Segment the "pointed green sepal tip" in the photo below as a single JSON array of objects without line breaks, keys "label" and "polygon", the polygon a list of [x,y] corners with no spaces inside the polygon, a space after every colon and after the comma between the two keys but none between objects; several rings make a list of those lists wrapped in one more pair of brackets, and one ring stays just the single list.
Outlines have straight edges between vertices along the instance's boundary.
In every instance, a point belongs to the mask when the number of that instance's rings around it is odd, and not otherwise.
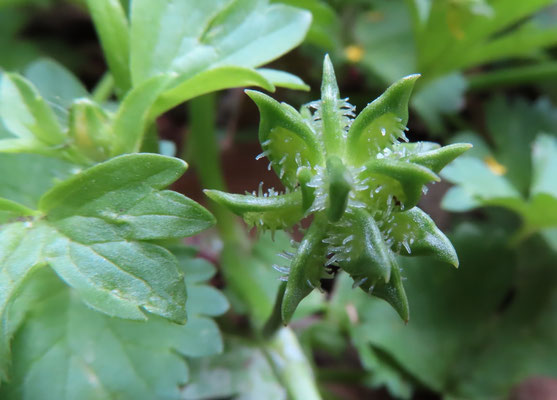
[{"label": "pointed green sepal tip", "polygon": [[327,53],[324,58],[323,67],[323,73],[321,89],[321,98],[325,101],[329,99],[334,100],[340,98],[340,94],[337,82],[333,65],[330,58]]},{"label": "pointed green sepal tip", "polygon": [[450,264],[458,269],[459,263],[457,253],[450,241],[436,225],[434,221],[423,211],[417,207],[415,207],[409,210],[395,214],[393,224],[395,227],[392,231],[391,235],[400,245],[401,254],[406,256],[423,255],[432,256],[443,262]]},{"label": "pointed green sepal tip", "polygon": [[421,165],[430,169],[436,173],[438,173],[447,165],[465,152],[471,149],[474,145],[467,143],[459,143],[445,146],[437,149],[415,154],[410,157],[410,161]]},{"label": "pointed green sepal tip", "polygon": [[383,282],[374,284],[367,282],[360,286],[361,289],[372,295],[387,301],[396,311],[404,322],[408,323],[410,315],[408,299],[404,287],[403,287],[400,269],[393,256],[391,254],[392,264],[392,276],[389,282],[385,283]]}]

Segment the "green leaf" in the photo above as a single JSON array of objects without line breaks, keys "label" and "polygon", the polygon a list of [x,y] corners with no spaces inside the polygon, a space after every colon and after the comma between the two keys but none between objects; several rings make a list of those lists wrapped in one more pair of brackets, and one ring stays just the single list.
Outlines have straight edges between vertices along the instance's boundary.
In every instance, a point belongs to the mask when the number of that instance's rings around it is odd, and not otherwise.
[{"label": "green leaf", "polygon": [[347,142],[347,150],[354,165],[360,165],[367,160],[395,142],[398,138],[404,138],[404,131],[408,118],[408,104],[413,87],[420,75],[410,75],[391,85],[381,96],[365,107],[353,122],[348,133]]},{"label": "green leaf", "polygon": [[271,0],[272,3],[281,3],[308,10],[312,15],[312,23],[310,29],[304,42],[309,43],[328,50],[333,50],[338,44],[338,37],[340,25],[339,20],[333,7],[325,2],[320,0]]},{"label": "green leaf", "polygon": [[247,341],[231,337],[226,340],[226,352],[220,355],[196,360],[191,363],[191,383],[184,388],[182,393],[183,399],[192,400],[198,400],[212,398],[231,398],[235,400],[260,399],[266,399],[287,400],[287,393],[278,380],[264,350],[257,347]]},{"label": "green leaf", "polygon": [[129,52],[130,44],[128,21],[121,3],[119,0],[87,0],[87,4],[96,28],[108,65],[115,80],[116,87],[122,95],[130,89],[131,85]]},{"label": "green leaf", "polygon": [[178,238],[194,234],[212,225],[215,221],[208,212],[194,202],[174,192],[159,190],[176,180],[185,170],[186,164],[180,160],[156,155],[136,154],[116,158],[91,168],[57,185],[41,198],[39,209],[47,214],[51,237],[46,249],[46,259],[63,279],[78,291],[84,300],[93,307],[110,314],[127,318],[142,319],[143,315],[136,307],[141,306],[150,311],[177,321],[185,321],[184,303],[185,293],[173,256],[158,245],[136,241],[143,240]]},{"label": "green leaf", "polygon": [[62,144],[66,138],[62,130],[54,113],[45,100],[31,83],[21,76],[14,74],[5,74],[0,83],[0,117],[6,127],[13,135],[23,139],[36,140],[45,146],[56,146]]},{"label": "green leaf", "polygon": [[557,185],[556,181],[557,167],[557,137],[546,135],[539,135],[534,142],[532,152],[533,174],[530,194],[533,196],[540,194],[548,194],[557,199]]},{"label": "green leaf", "polygon": [[6,225],[0,229],[0,382],[7,379],[10,359],[10,340],[21,321],[21,315],[14,308],[14,302],[25,302],[25,298],[18,298],[22,285],[35,268],[45,262],[41,259],[44,244],[47,238],[45,229],[33,227],[29,222],[18,222]]},{"label": "green leaf", "polygon": [[[101,400],[118,397],[140,399],[180,399],[179,387],[189,380],[189,373],[184,357],[208,356],[222,351],[222,341],[215,323],[202,315],[216,314],[217,310],[209,305],[205,308],[205,302],[209,299],[198,290],[207,286],[197,283],[189,293],[188,308],[191,317],[187,325],[177,325],[152,315],[144,322],[123,320],[106,316],[85,307],[72,290],[63,286],[53,273],[40,277],[42,294],[22,325],[13,343],[14,362],[11,381],[0,389],[0,397],[8,399],[65,399],[84,398]],[[188,270],[191,257],[182,259],[184,269]]]},{"label": "green leaf", "polygon": [[486,105],[486,121],[493,144],[492,156],[506,168],[505,177],[525,196],[529,193],[532,176],[532,161],[530,152],[524,150],[529,148],[539,134],[543,132],[556,132],[557,122],[557,110],[546,98],[533,103],[528,102],[523,99],[517,99],[507,100],[501,97],[497,97]]},{"label": "green leaf", "polygon": [[275,87],[269,78],[273,79],[279,83],[286,78],[286,84],[290,86],[300,85],[297,81],[290,78],[290,75],[285,73],[277,74],[270,73],[264,74],[259,71],[250,68],[235,66],[223,66],[201,72],[178,84],[174,83],[172,88],[165,91],[158,99],[151,112],[152,117],[157,116],[165,112],[183,102],[208,93],[239,86],[259,86],[269,91],[274,91]]},{"label": "green leaf", "polygon": [[28,65],[24,72],[25,77],[35,86],[40,94],[50,106],[56,115],[61,126],[65,128],[68,124],[68,116],[67,111],[75,100],[89,97],[89,93],[80,81],[68,70],[65,67],[53,60],[47,59],[40,59]]},{"label": "green leaf", "polygon": [[76,166],[64,161],[53,158],[41,156],[36,154],[0,154],[0,171],[11,171],[7,173],[0,174],[0,196],[16,202],[28,207],[36,209],[40,197],[56,183],[69,177],[71,174],[79,171]]},{"label": "green leaf", "polygon": [[[556,255],[539,244],[529,243],[528,247],[523,247],[521,269],[515,280],[514,300],[502,315],[497,315],[496,324],[493,319],[488,321],[488,330],[473,343],[475,351],[463,351],[453,374],[460,377],[457,385],[449,390],[455,397],[466,398],[483,398],[508,397],[515,387],[534,376],[555,376],[557,369],[555,362],[557,343],[554,333],[557,328],[557,277],[554,262]],[[472,364],[479,368],[471,368]]]},{"label": "green leaf", "polygon": [[297,168],[308,164],[312,167],[323,163],[322,148],[315,134],[299,113],[289,105],[283,103],[279,103],[271,98],[259,92],[251,91],[245,91],[257,105],[260,111],[259,139],[264,152],[258,157],[267,156],[273,168],[286,186],[292,189],[296,186],[297,179],[296,174]]},{"label": "green leaf", "polygon": [[408,8],[404,2],[395,2],[387,0],[374,1],[374,14],[361,13],[356,20],[354,28],[355,41],[363,46],[364,51],[361,63],[362,67],[374,76],[378,76],[383,82],[393,82],[418,70],[417,68],[415,40],[412,33],[412,25]]},{"label": "green leaf", "polygon": [[[309,91],[311,88],[298,77],[287,72],[271,69],[264,68],[260,68],[256,71],[275,86],[278,86],[294,90],[300,90]],[[263,85],[259,85],[263,87]]]},{"label": "green leaf", "polygon": [[475,158],[468,157],[464,157],[454,161],[451,165],[447,166],[442,172],[442,176],[450,181],[460,185],[470,196],[492,204],[515,204],[520,203],[521,197],[517,190],[503,177],[494,173],[485,163]]},{"label": "green leaf", "polygon": [[246,222],[249,226],[255,226],[259,228],[275,230],[276,229],[285,229],[292,226],[298,222],[304,215],[302,207],[302,197],[300,191],[284,194],[271,195],[264,197],[261,192],[260,196],[252,195],[246,195],[230,194],[215,190],[205,190],[205,194],[211,199],[224,206],[236,214],[243,217]]},{"label": "green leaf", "polygon": [[[39,208],[45,216],[2,226],[0,230],[2,249],[0,313],[5,331],[0,335],[5,347],[15,327],[9,320],[9,307],[24,281],[37,265],[48,264],[92,307],[111,315],[137,319],[146,319],[139,307],[180,322],[185,320],[185,286],[173,256],[163,248],[144,240],[176,238],[194,234],[214,224],[214,218],[199,205],[177,193],[158,190],[176,180],[185,169],[185,162],[157,155],[136,154],[117,158],[93,167],[58,184],[40,199]],[[19,213],[28,211],[22,206],[17,206]],[[16,205],[9,202],[12,211]],[[210,313],[214,314],[219,311],[214,309]]]},{"label": "green leaf", "polygon": [[20,204],[10,200],[0,198],[0,224],[8,222],[17,218],[23,217],[32,216],[36,214],[36,212]]},{"label": "green leaf", "polygon": [[267,1],[257,0],[237,0],[233,1],[215,0],[200,3],[192,0],[176,3],[169,0],[163,0],[155,4],[147,0],[133,1],[131,12],[131,63],[132,81],[136,85],[155,75],[172,71],[180,75],[178,81],[212,67],[236,65],[243,67],[254,67],[268,62],[299,44],[303,39],[311,22],[311,15],[295,8],[278,4],[268,5]]},{"label": "green leaf", "polygon": [[167,86],[170,79],[167,75],[159,75],[135,86],[124,98],[119,108],[114,121],[113,130],[115,136],[111,155],[115,156],[127,153],[132,153],[140,151],[142,143],[148,127],[153,121],[151,115],[151,111],[156,100]]},{"label": "green leaf", "polygon": [[462,110],[465,106],[465,95],[468,88],[468,80],[460,73],[454,73],[449,75],[445,75],[427,82],[420,88],[412,99],[411,106],[427,124],[434,134],[439,135],[444,132],[443,115],[449,115],[454,114]]}]

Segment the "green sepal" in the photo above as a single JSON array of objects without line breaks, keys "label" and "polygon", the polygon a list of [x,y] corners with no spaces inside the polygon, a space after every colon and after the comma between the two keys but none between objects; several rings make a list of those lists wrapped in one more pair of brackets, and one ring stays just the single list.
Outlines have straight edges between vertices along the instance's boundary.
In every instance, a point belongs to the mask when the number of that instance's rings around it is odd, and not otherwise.
[{"label": "green sepal", "polygon": [[297,179],[300,185],[300,189],[302,194],[302,208],[304,213],[310,208],[313,203],[315,199],[315,188],[309,185],[313,176],[313,174],[310,167],[299,167],[297,173]]},{"label": "green sepal", "polygon": [[18,203],[4,198],[0,198],[0,225],[18,218],[27,217],[37,215],[37,212],[26,207]]},{"label": "green sepal", "polygon": [[328,219],[332,222],[338,221],[344,213],[346,209],[348,201],[348,196],[352,187],[352,180],[346,168],[342,162],[338,157],[332,156],[327,161],[327,167],[329,190],[327,213]]},{"label": "green sepal", "polygon": [[391,226],[393,227],[391,235],[395,240],[395,243],[400,243],[400,251],[402,255],[430,255],[435,257],[456,267],[460,266],[457,254],[451,242],[435,224],[433,220],[424,212],[420,209],[415,207],[407,211],[394,214],[394,220]]},{"label": "green sepal", "polygon": [[296,174],[298,167],[307,166],[313,167],[323,163],[321,147],[314,133],[299,113],[292,107],[283,103],[279,103],[267,95],[256,91],[246,90],[246,94],[255,102],[259,109],[260,113],[259,138],[263,150],[262,154],[268,157],[273,168],[287,188],[293,189],[297,184]]},{"label": "green sepal", "polygon": [[113,139],[112,126],[112,119],[110,115],[97,104],[87,99],[80,99],[74,102],[70,110],[69,119],[69,136],[73,141],[73,145],[77,147],[82,154],[92,160],[97,162],[105,160],[110,156],[110,146]]},{"label": "green sepal", "polygon": [[295,224],[303,217],[304,213],[302,205],[302,193],[298,190],[290,193],[265,197],[261,196],[249,195],[231,194],[216,190],[204,190],[205,194],[211,199],[221,205],[227,208],[234,213],[242,217],[248,225],[260,228],[274,230],[288,228]]},{"label": "green sepal", "polygon": [[353,122],[347,135],[347,149],[349,157],[354,164],[358,165],[390,146],[399,138],[404,138],[404,131],[408,118],[408,103],[415,83],[420,75],[414,74],[403,78],[392,85],[378,98],[366,106]]},{"label": "green sepal", "polygon": [[320,287],[320,280],[322,276],[323,266],[325,255],[325,246],[323,241],[326,231],[322,222],[315,219],[301,242],[293,259],[290,265],[290,269],[284,295],[282,302],[281,313],[282,320],[285,325],[289,323],[299,303],[312,292],[314,288]]},{"label": "green sepal", "polygon": [[358,210],[346,218],[350,221],[350,231],[343,233],[341,237],[348,237],[351,233],[354,237],[344,245],[345,249],[337,256],[340,260],[339,265],[354,279],[355,285],[360,285],[367,282],[371,285],[389,282],[391,278],[391,264],[390,249],[386,243],[378,226],[373,217],[365,211]]},{"label": "green sepal", "polygon": [[372,174],[377,174],[389,177],[399,182],[403,193],[397,193],[392,189],[393,194],[400,196],[397,200],[403,204],[405,209],[413,208],[418,202],[422,194],[422,189],[425,184],[432,182],[436,182],[440,181],[440,177],[428,168],[417,164],[401,161],[386,159],[375,159],[365,164],[366,171],[363,174],[367,175]]},{"label": "green sepal", "polygon": [[458,143],[449,145],[439,148],[415,154],[409,157],[410,162],[418,164],[428,168],[437,174],[448,164],[468,150],[472,148],[472,144],[462,143]]},{"label": "green sepal", "polygon": [[362,290],[386,301],[395,309],[404,322],[409,322],[409,306],[407,296],[402,282],[400,269],[393,254],[391,252],[389,255],[391,259],[391,270],[392,272],[390,281],[386,283],[384,282],[379,282],[372,286],[369,282],[364,282],[360,287]]}]

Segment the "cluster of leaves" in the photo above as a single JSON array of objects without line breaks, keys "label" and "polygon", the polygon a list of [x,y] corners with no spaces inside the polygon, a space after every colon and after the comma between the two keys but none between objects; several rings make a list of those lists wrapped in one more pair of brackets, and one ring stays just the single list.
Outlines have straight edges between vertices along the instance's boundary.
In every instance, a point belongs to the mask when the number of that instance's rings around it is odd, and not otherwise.
[{"label": "cluster of leaves", "polygon": [[[351,23],[345,25],[347,33],[342,40],[349,45],[346,49],[347,60],[362,66],[364,71],[375,80],[379,79],[386,85],[406,75],[419,71],[423,76],[417,87],[411,105],[434,133],[443,133],[443,116],[461,110],[465,103],[464,95],[467,89],[495,82],[501,75],[516,74],[516,79],[529,74],[533,80],[543,76],[548,67],[554,74],[555,64],[545,51],[557,44],[557,30],[550,7],[554,5],[554,0],[540,0],[525,2],[518,0],[499,1],[473,0],[417,0],[401,1],[375,0],[339,6]],[[496,67],[491,69],[479,68],[487,65]],[[472,69],[473,74],[465,74]]]},{"label": "cluster of leaves", "polygon": [[[452,211],[465,211],[484,206],[496,206],[505,208],[517,214],[522,219],[522,225],[516,235],[516,241],[539,231],[555,250],[557,247],[557,184],[555,178],[557,171],[557,112],[546,99],[531,105],[521,99],[509,105],[499,97],[487,107],[488,118],[487,125],[495,146],[490,146],[477,134],[468,133],[457,136],[466,138],[475,144],[475,149],[446,169],[443,173],[444,177],[456,184],[447,194],[443,202],[445,208]],[[524,150],[531,148],[531,153]]]},{"label": "cluster of leaves", "polygon": [[52,60],[39,60],[26,67],[22,74],[2,72],[0,78],[0,162],[4,172],[0,203],[0,370],[1,398],[75,398],[179,398],[178,387],[189,380],[184,358],[204,356],[222,351],[222,344],[216,324],[205,316],[218,316],[227,310],[227,302],[217,291],[203,284],[215,271],[209,264],[192,258],[196,251],[169,247],[174,241],[196,234],[214,224],[214,217],[200,205],[175,191],[163,190],[183,174],[188,164],[178,159],[155,154],[137,153],[143,149],[159,150],[157,145],[146,141],[156,139],[155,118],[170,108],[199,95],[228,87],[256,85],[272,91],[276,85],[305,89],[300,79],[280,71],[256,68],[298,45],[310,26],[311,14],[293,7],[266,1],[156,2],[135,0],[126,11],[119,1],[88,1],[88,6],[100,38],[111,74],[105,81],[113,80],[117,101],[111,100],[111,91],[101,86],[91,94],[68,70]]},{"label": "cluster of leaves", "polygon": [[321,100],[304,105],[300,113],[286,104],[280,104],[266,95],[253,91],[247,92],[258,106],[261,114],[259,138],[264,151],[260,157],[266,156],[287,189],[287,194],[278,194],[273,188],[263,195],[235,195],[212,190],[206,192],[208,196],[243,217],[248,224],[264,229],[286,229],[311,215],[314,219],[294,253],[284,253],[291,261],[289,266],[280,268],[286,282],[279,298],[281,319],[285,324],[289,322],[299,302],[320,285],[320,280],[327,276],[325,266],[339,266],[353,277],[354,285],[390,303],[406,322],[409,318],[408,304],[395,254],[432,254],[457,267],[458,260],[452,245],[427,215],[416,206],[426,184],[438,181],[437,171],[471,147],[465,143],[442,147],[432,143],[409,143],[404,133],[408,117],[407,106],[414,83],[418,76],[409,76],[392,85],[382,96],[371,103],[356,118],[354,107],[340,97],[332,65],[327,55],[324,62]]}]

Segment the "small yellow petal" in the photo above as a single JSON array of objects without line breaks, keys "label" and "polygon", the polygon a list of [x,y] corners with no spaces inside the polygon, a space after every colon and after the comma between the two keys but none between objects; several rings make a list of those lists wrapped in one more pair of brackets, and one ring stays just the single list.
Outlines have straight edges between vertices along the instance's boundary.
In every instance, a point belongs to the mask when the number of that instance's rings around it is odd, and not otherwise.
[{"label": "small yellow petal", "polygon": [[494,174],[499,175],[503,175],[507,172],[507,168],[503,165],[499,163],[491,156],[487,156],[484,160],[484,161],[488,167]]},{"label": "small yellow petal", "polygon": [[358,45],[350,45],[345,48],[345,55],[348,60],[353,63],[357,63],[362,60],[364,54],[364,50],[362,46]]}]

